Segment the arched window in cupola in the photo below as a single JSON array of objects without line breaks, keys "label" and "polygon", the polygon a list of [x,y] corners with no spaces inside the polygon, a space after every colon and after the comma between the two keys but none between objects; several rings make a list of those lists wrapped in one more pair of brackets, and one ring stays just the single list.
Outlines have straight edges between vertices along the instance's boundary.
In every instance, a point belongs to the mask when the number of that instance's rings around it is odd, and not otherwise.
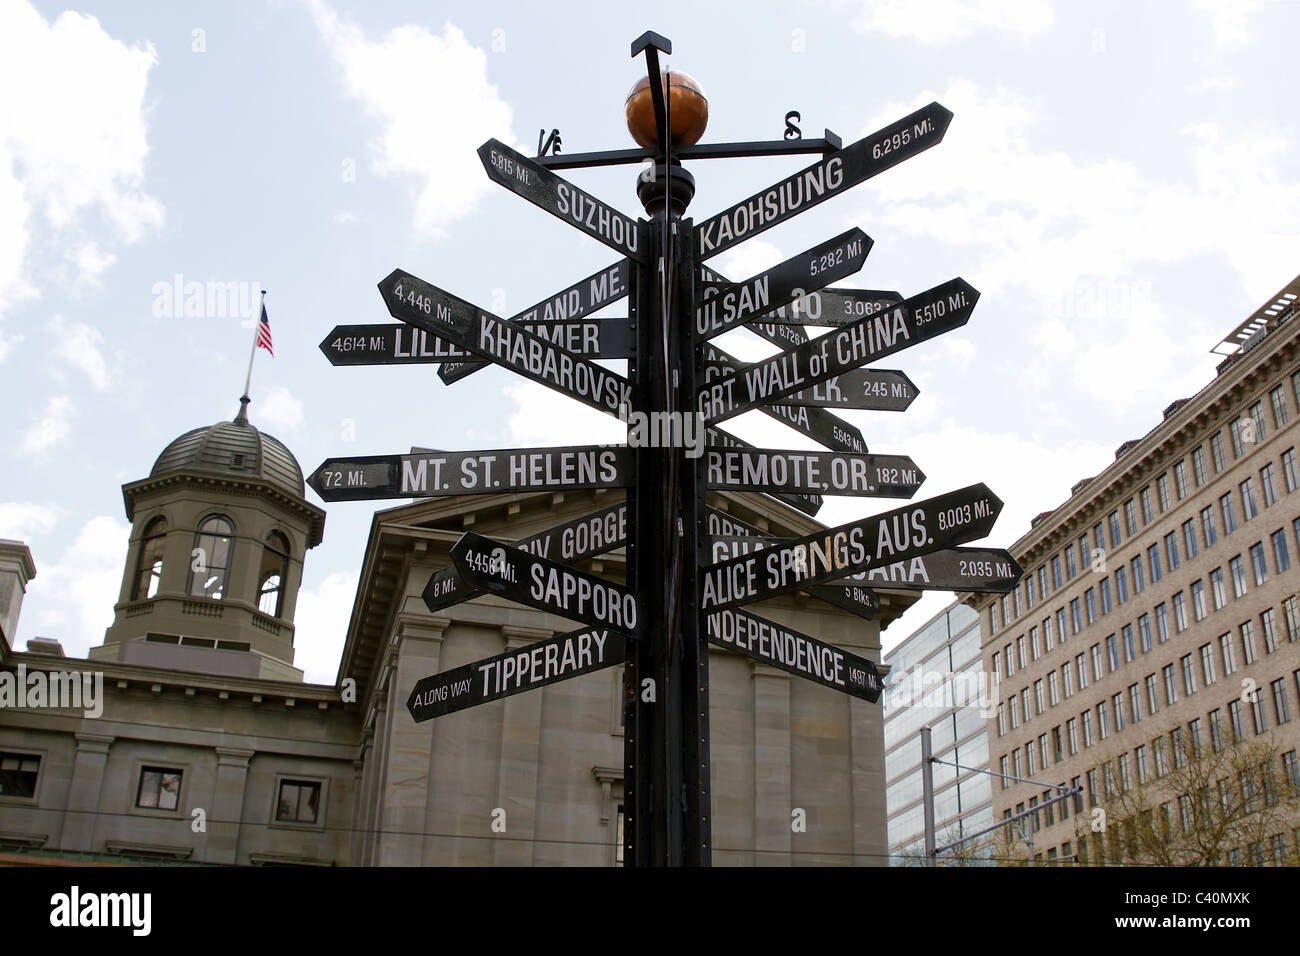
[{"label": "arched window in cupola", "polygon": [[233,522],[225,515],[209,515],[199,524],[191,557],[189,581],[187,592],[191,597],[205,597],[220,601],[225,596],[229,575],[234,532]]},{"label": "arched window in cupola", "polygon": [[160,516],[149,521],[143,533],[131,597],[131,601],[148,599],[154,597],[159,589],[162,573],[167,523],[166,519]]},{"label": "arched window in cupola", "polygon": [[289,544],[284,535],[277,531],[273,531],[267,537],[263,552],[259,574],[259,591],[258,608],[260,612],[272,617],[279,617],[283,607],[283,594],[288,571]]}]

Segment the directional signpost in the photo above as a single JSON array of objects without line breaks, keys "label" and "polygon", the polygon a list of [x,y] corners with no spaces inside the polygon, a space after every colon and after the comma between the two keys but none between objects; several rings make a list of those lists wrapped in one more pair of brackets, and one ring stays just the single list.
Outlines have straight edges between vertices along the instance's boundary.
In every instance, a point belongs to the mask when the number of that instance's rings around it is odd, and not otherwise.
[{"label": "directional signpost", "polygon": [[[883,682],[874,662],[753,611],[748,605],[798,591],[870,620],[880,607],[871,586],[1009,591],[1022,572],[1006,551],[961,546],[988,535],[1003,503],[984,485],[972,485],[799,537],[776,536],[707,505],[706,492],[769,495],[807,514],[817,514],[825,495],[912,499],[926,477],[908,455],[869,452],[863,432],[831,410],[905,411],[919,391],[903,372],[865,366],[967,323],[980,294],[959,278],[907,299],[891,291],[832,286],[862,268],[873,240],[855,227],[738,283],[703,265],[706,260],[937,145],[953,116],[936,102],[846,147],[828,130],[825,140],[706,144],[669,142],[673,111],[690,107],[690,99],[667,98],[658,59],[672,50],[666,38],[647,32],[630,49],[647,60],[649,119],[627,111],[643,149],[529,158],[494,138],[477,151],[488,178],[618,253],[619,260],[505,319],[410,273],[396,269],[378,284],[394,326],[338,325],[319,346],[333,365],[440,364],[439,377],[449,385],[490,364],[504,368],[628,423],[627,445],[356,456],[328,459],[308,479],[326,501],[626,488],[625,500],[543,531],[505,541],[466,531],[450,551],[450,566],[433,572],[421,595],[431,613],[486,594],[575,621],[579,629],[422,678],[406,701],[412,720],[425,721],[612,666],[624,665],[624,860],[631,865],[707,865],[711,858],[708,647],[744,656],[870,703],[879,700]],[[683,217],[696,189],[683,160],[820,153],[815,163],[700,223]],[[652,163],[637,178],[637,195],[649,218],[632,218],[548,169],[641,162]],[[717,424],[756,408],[824,446],[824,451],[757,449]],[[779,347],[778,355],[745,363],[710,340],[743,329]],[[614,581],[577,565],[616,549],[625,551],[626,581]],[[626,297],[628,317],[596,319],[594,313]],[[627,359],[626,376],[595,363],[604,359]],[[831,329],[811,336],[803,326]]]},{"label": "directional signpost", "polygon": [[[452,344],[428,332],[406,324],[342,325],[335,327],[318,346],[333,366],[453,363],[476,358],[475,354]],[[627,320],[612,318],[586,321],[544,320],[519,322],[522,328],[586,358],[599,359],[627,359],[630,353],[630,340]]]}]

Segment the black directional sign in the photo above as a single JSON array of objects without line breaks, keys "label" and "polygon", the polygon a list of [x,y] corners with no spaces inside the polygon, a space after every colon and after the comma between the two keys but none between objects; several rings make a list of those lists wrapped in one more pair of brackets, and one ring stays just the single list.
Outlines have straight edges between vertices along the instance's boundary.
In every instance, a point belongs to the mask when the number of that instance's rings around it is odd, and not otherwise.
[{"label": "black directional sign", "polygon": [[[920,391],[902,372],[892,370],[860,369],[849,371],[786,397],[768,413],[780,417],[787,417],[781,406],[813,406],[875,410],[904,411]],[[860,294],[872,298],[861,300],[874,306],[879,303],[894,304],[903,301],[897,293],[871,292],[864,290],[822,290],[763,316],[764,322],[752,321],[745,323],[745,328],[784,349],[802,345],[810,339],[805,330],[791,319],[789,324],[773,322],[771,318],[799,308],[802,301],[809,303],[808,316],[820,317],[822,298],[834,294],[847,298]],[[706,381],[710,381],[736,369],[723,367],[710,356],[710,349],[718,350],[710,343],[705,343],[706,361],[716,363],[706,366]],[[711,268],[700,266],[701,275],[709,282],[729,281]],[[861,314],[873,314],[881,309],[873,308]],[[735,367],[747,364],[731,358]],[[845,448],[863,453],[865,448]]]},{"label": "black directional sign", "polygon": [[603,579],[530,554],[484,536],[467,531],[451,550],[452,560],[466,582],[477,588],[499,594],[512,601],[592,625],[601,625],[635,634],[638,621],[637,599],[626,588]]},{"label": "black directional sign", "polygon": [[775,356],[744,367],[731,377],[699,389],[698,409],[710,423],[722,421],[763,403],[773,403],[778,399],[966,324],[979,298],[979,293],[959,277],[907,300],[893,308],[831,332]]},{"label": "black directional sign", "polygon": [[[625,546],[627,534],[627,506],[624,501],[612,506],[596,511],[513,542],[511,547],[567,564],[571,564]],[[422,597],[431,614],[484,593],[465,583],[455,566],[434,571],[422,593]]]},{"label": "black directional sign", "polygon": [[470,452],[433,452],[326,459],[306,481],[325,501],[345,501],[503,493],[507,492],[628,487],[632,484],[634,465],[633,450],[624,446],[578,446],[543,448],[525,448]]},{"label": "black directional sign", "polygon": [[862,267],[874,241],[857,227],[825,241],[743,282],[735,283],[704,283],[702,296],[696,310],[696,333],[702,339],[711,338],[783,305],[790,303],[810,290],[818,289],[858,271]]},{"label": "black directional sign", "polygon": [[[1012,589],[1022,575],[1022,570],[1006,550],[981,548],[953,548],[917,556],[831,581],[825,586],[871,586],[924,590],[1006,592]],[[716,535],[712,536],[711,553],[714,561],[720,561],[737,555],[784,545],[789,539],[747,533],[740,535]],[[730,525],[735,521],[725,514],[719,524]]]},{"label": "black directional sign", "polygon": [[478,149],[478,153],[489,178],[597,240],[640,262],[649,262],[649,250],[638,248],[637,220],[630,218],[554,173],[495,139],[491,139]]},{"label": "black directional sign", "polygon": [[585,628],[563,634],[511,651],[424,678],[417,682],[407,701],[408,710],[415,721],[420,722],[557,682],[624,663],[627,638],[623,633],[605,628]]},{"label": "black directional sign", "polygon": [[820,493],[849,496],[911,498],[926,478],[910,457],[899,455],[863,454],[790,450],[705,448],[707,481],[709,488],[772,493]]},{"label": "black directional sign", "polygon": [[879,699],[882,685],[879,673],[871,661],[783,625],[739,609],[710,613],[706,618],[708,639],[711,643],[782,670],[874,703]]},{"label": "black directional sign", "polygon": [[[810,516],[817,514],[824,502],[822,495],[812,495],[779,493],[772,496]],[[707,446],[719,448],[756,449],[753,445],[721,429],[708,428],[705,430]]]},{"label": "black directional sign", "polygon": [[936,102],[832,154],[765,190],[698,224],[694,231],[696,260],[704,261],[747,239],[820,203],[939,143],[951,122],[953,114]]},{"label": "black directional sign", "polygon": [[[710,553],[713,562],[722,561],[740,555],[787,543],[789,539],[772,537],[762,530],[718,509],[707,507],[706,512],[706,528],[710,537]],[[830,603],[858,614],[870,621],[879,605],[875,593],[866,585],[867,576],[864,571],[840,579],[832,585],[814,585],[806,589],[808,593]]]},{"label": "black directional sign", "polygon": [[[872,585],[912,589],[1006,593],[1013,589],[1024,572],[1006,549],[968,548],[951,548],[875,567],[865,573],[865,580]],[[856,576],[852,581],[859,582],[863,576]]]},{"label": "black directional sign", "polygon": [[761,317],[762,321],[773,324],[809,325],[838,327],[850,324],[862,318],[882,311],[903,301],[903,297],[895,291],[828,288],[810,292],[787,305],[770,311]]},{"label": "black directional sign", "polygon": [[[434,364],[477,357],[473,354],[426,331],[403,323],[376,325],[338,325],[320,342],[320,348],[333,366],[362,366],[408,364]],[[601,320],[519,322],[521,327],[534,334],[560,345],[577,355],[592,359],[626,359],[631,352],[627,318],[610,318]]]},{"label": "black directional sign", "polygon": [[[562,321],[575,322],[627,296],[629,291],[630,261],[626,258],[527,308],[511,317],[509,321],[536,322]],[[444,383],[451,384],[490,364],[482,361],[474,360],[457,363],[445,362],[437,373]]]},{"label": "black directional sign", "polygon": [[[902,302],[903,297],[895,291],[836,288],[810,289],[790,302],[762,314],[758,320],[769,324],[792,325],[839,326],[848,324]],[[709,266],[699,265],[697,269],[703,283],[727,284],[730,280]]]},{"label": "black directional sign", "polygon": [[749,603],[887,564],[961,544],[988,535],[1003,504],[984,484],[978,484],[789,541],[783,545],[711,564],[701,569],[703,578],[702,611],[712,611]]},{"label": "black directional sign", "polygon": [[[861,453],[867,453],[866,441],[857,427],[824,410],[789,403],[777,406],[759,405],[758,409],[829,448]],[[745,364],[710,342],[704,342],[703,347],[706,364],[705,371],[705,382],[733,374]]]},{"label": "black directional sign", "polygon": [[620,409],[631,408],[631,387],[626,378],[501,318],[403,271],[395,270],[378,285],[391,316],[431,332],[536,382],[547,386],[589,406],[617,417]]}]

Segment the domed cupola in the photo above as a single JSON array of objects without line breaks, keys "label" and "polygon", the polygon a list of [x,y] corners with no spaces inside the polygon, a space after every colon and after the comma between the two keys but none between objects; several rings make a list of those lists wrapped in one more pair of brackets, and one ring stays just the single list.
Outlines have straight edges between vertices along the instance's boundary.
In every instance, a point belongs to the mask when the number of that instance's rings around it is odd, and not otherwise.
[{"label": "domed cupola", "polygon": [[322,541],[325,512],[306,500],[303,473],[296,458],[283,443],[249,423],[246,395],[235,418],[185,432],[166,446],[146,478],[123,486],[125,512],[133,527],[115,619],[102,646],[91,649],[91,657],[179,669],[301,681],[303,672],[294,666],[294,614],[305,552]]}]

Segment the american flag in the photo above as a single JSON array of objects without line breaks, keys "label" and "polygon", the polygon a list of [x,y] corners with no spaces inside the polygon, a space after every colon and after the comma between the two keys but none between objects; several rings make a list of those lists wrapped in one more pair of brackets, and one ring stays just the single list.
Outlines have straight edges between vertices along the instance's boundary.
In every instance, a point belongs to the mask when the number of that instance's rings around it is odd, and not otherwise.
[{"label": "american flag", "polygon": [[272,338],[269,323],[269,319],[263,303],[257,333],[256,347],[260,347],[265,348],[273,357]]}]

